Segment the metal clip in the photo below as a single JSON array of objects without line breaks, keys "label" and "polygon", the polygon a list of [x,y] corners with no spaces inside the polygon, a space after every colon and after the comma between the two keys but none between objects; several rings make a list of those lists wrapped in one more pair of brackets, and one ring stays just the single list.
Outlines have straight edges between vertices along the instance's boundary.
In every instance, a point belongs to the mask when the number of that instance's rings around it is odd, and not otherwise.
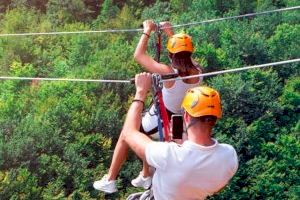
[{"label": "metal clip", "polygon": [[155,22],[156,30],[155,29],[156,33],[161,34],[162,30],[161,31],[161,26],[159,22]]},{"label": "metal clip", "polygon": [[153,75],[152,73],[152,87],[154,95],[156,95],[156,94],[159,90],[160,92],[163,86],[163,83],[161,81],[161,75],[159,74],[154,73]]}]

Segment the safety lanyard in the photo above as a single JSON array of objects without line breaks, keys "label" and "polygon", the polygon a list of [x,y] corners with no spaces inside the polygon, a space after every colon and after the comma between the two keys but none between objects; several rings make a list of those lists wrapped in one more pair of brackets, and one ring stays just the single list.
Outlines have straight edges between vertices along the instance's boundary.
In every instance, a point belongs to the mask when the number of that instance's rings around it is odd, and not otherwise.
[{"label": "safety lanyard", "polygon": [[156,27],[157,27],[156,30],[156,61],[159,62],[160,62],[161,46],[161,30],[159,26],[159,24],[157,24]]},{"label": "safety lanyard", "polygon": [[[158,129],[160,140],[161,141],[169,141],[169,121],[165,105],[164,104],[162,96],[162,89],[163,85],[161,81],[162,77],[158,74],[153,74],[152,77],[153,89],[154,95],[154,99],[158,120]],[[159,23],[156,23],[156,32],[155,30],[156,38],[156,56],[155,60],[160,63],[161,45],[161,31]]]},{"label": "safety lanyard", "polygon": [[[152,76],[153,86],[154,96],[154,100],[157,112],[158,120],[158,128],[160,139],[160,141],[169,141],[169,129],[170,131],[169,123],[169,119],[166,108],[163,101],[162,92],[163,83],[161,82],[162,78],[162,76],[157,74],[153,74]],[[160,63],[161,45],[161,31],[159,23],[156,23],[156,61]]]},{"label": "safety lanyard", "polygon": [[162,96],[162,91],[163,83],[161,82],[162,76],[158,74],[152,74],[152,82],[153,92],[154,104],[156,109],[158,121],[158,129],[160,140],[161,141],[169,141],[170,137],[169,136],[169,131],[170,129],[169,124],[169,120],[165,105],[164,104]]},{"label": "safety lanyard", "polygon": [[159,92],[157,95],[158,97],[160,109],[160,112],[163,123],[164,135],[164,140],[166,141],[170,141],[169,132],[170,128],[169,123],[169,119],[166,108],[164,104],[162,96],[162,92]]},{"label": "safety lanyard", "polygon": [[155,107],[158,123],[158,130],[160,141],[164,141],[164,138],[162,126],[161,113],[159,103],[158,93],[160,93],[160,88],[159,88],[162,83],[160,83],[160,80],[161,78],[159,74],[152,74],[152,84],[153,100]]}]

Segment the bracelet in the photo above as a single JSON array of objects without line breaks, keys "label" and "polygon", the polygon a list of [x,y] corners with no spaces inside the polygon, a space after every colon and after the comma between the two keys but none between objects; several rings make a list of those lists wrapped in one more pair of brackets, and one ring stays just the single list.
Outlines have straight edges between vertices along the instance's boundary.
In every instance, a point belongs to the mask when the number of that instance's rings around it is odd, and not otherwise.
[{"label": "bracelet", "polygon": [[144,106],[144,101],[138,99],[134,99],[134,100],[131,101],[134,102],[139,102],[143,104],[143,108]]},{"label": "bracelet", "polygon": [[141,34],[146,35],[149,39],[150,37],[150,35],[146,33],[143,33]]}]

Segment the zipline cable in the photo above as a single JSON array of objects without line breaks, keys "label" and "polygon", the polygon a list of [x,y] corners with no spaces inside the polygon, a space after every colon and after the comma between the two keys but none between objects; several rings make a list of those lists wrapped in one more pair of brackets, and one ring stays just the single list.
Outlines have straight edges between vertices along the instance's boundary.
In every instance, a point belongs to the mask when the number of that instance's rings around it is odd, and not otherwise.
[{"label": "zipline cable", "polygon": [[[27,36],[48,35],[58,35],[77,34],[81,34],[102,33],[107,33],[128,32],[135,32],[142,31],[144,30],[140,28],[138,29],[118,29],[98,30],[77,31],[52,32],[48,32],[18,33],[6,33],[0,34],[0,37],[19,36]],[[242,18],[247,17],[263,15],[273,13],[286,11],[290,11],[300,9],[300,6],[293,6],[295,7],[290,7],[272,10],[246,14],[242,15],[225,17],[222,18],[218,18],[196,22],[188,23],[184,24],[174,25],[171,27],[175,28],[187,26],[192,26],[209,23],[217,22],[226,20]]]},{"label": "zipline cable", "polygon": [[89,82],[106,83],[129,83],[132,81],[128,80],[110,80],[92,79],[81,79],[63,78],[48,78],[30,77],[12,77],[2,76],[4,77],[0,77],[0,80],[29,80],[46,81],[61,81],[78,82]]},{"label": "zipline cable", "polygon": [[204,77],[216,75],[228,73],[237,72],[251,69],[267,67],[272,66],[277,66],[291,63],[300,62],[300,58],[296,58],[298,59],[295,59],[283,61],[276,62],[263,64],[259,65],[248,66],[240,68],[236,68],[232,69],[218,71],[206,73],[195,75],[188,76],[182,77],[173,78],[164,80],[161,80],[161,82],[174,81],[182,80],[191,78],[200,77]]},{"label": "zipline cable", "polygon": [[247,17],[257,16],[262,15],[279,12],[287,11],[296,10],[300,8],[300,6],[296,6],[294,7],[290,7],[279,9],[267,11],[265,11],[254,13],[250,13],[236,16],[232,16],[220,18],[213,19],[201,21],[202,22],[195,22],[178,25],[173,25],[172,27],[176,28],[180,27],[189,26],[199,25],[209,23],[222,21],[226,20],[242,18]]},{"label": "zipline cable", "polygon": [[[296,58],[298,59],[294,59],[276,62],[263,64],[259,65],[248,66],[239,68],[224,70],[206,73],[201,74],[197,75],[194,75],[183,77],[172,78],[162,79],[161,82],[172,81],[176,81],[181,80],[198,77],[203,77],[216,75],[228,73],[237,72],[251,69],[267,67],[272,66],[276,66],[293,63],[300,62],[300,58]],[[87,82],[108,83],[132,83],[132,80],[111,80],[91,79],[82,79],[62,78],[54,78],[24,77],[16,77],[0,76],[0,80],[28,80],[49,81],[60,81],[81,82]]]}]

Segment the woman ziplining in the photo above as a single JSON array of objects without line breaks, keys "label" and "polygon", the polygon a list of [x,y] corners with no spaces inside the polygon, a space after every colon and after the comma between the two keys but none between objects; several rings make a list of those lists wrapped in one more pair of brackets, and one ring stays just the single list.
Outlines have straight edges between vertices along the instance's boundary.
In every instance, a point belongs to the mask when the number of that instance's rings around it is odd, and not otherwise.
[{"label": "woman ziplining", "polygon": [[[160,23],[161,28],[169,38],[168,40],[167,47],[169,55],[168,56],[171,62],[169,66],[156,61],[146,53],[151,32],[155,31],[157,27],[152,20],[147,20],[143,22],[144,31],[136,48],[134,55],[135,60],[145,68],[149,72],[163,75],[177,73],[179,77],[178,78],[194,75],[199,75],[203,72],[200,67],[191,57],[194,50],[191,37],[189,35],[181,33],[174,35],[170,22],[164,22]],[[202,80],[201,76],[188,79],[175,81],[168,81],[163,83],[162,94],[163,99],[169,118],[170,118],[172,114],[179,114],[181,110],[181,103],[185,93],[189,89],[198,86]],[[120,136],[116,145],[108,174],[104,175],[102,179],[94,182],[94,188],[107,193],[113,193],[117,191],[116,185],[115,181],[123,163],[126,159],[129,148],[121,136]],[[143,116],[140,130],[147,135],[152,135],[158,132],[158,121],[157,110],[153,104],[148,111]],[[146,189],[151,186],[151,175],[148,164],[143,160],[143,170],[138,176],[138,177],[132,180],[132,184],[136,187],[141,187]]]}]

